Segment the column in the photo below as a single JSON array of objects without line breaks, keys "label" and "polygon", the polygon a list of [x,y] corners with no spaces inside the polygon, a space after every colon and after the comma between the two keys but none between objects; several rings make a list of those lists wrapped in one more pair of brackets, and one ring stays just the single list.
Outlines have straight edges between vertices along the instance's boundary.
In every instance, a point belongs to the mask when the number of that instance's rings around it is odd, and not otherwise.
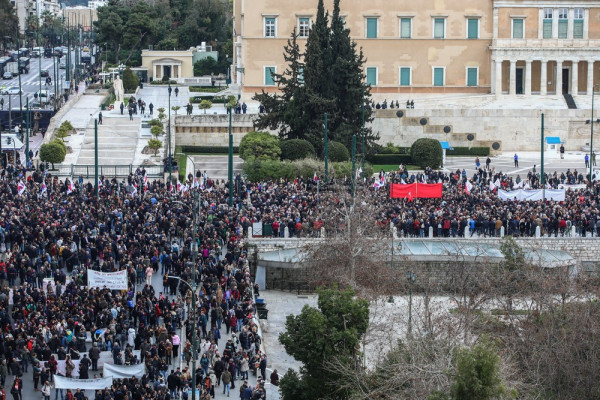
[{"label": "column", "polygon": [[556,39],[557,37],[558,39],[558,22],[559,10],[558,8],[554,8],[552,18],[553,16],[552,23],[552,38]]},{"label": "column", "polygon": [[556,95],[562,95],[562,60],[560,61],[556,60],[556,80],[555,84],[556,92],[555,90]]},{"label": "column", "polygon": [[496,60],[495,65],[496,65],[495,72],[495,92],[496,96],[498,96],[502,95],[502,61],[500,60],[501,61]]},{"label": "column", "polygon": [[525,77],[525,81],[524,86],[525,84],[524,93],[526,95],[531,95],[531,69],[532,61],[530,60],[526,60]]},{"label": "column", "polygon": [[542,39],[543,37],[543,8],[539,8],[538,19],[538,39]]},{"label": "column", "polygon": [[495,76],[496,64],[494,60],[493,59],[490,65],[491,69],[490,80],[490,93],[493,94],[495,93]]},{"label": "column", "polygon": [[515,95],[516,93],[516,60],[510,60],[509,79],[509,95]]},{"label": "column", "polygon": [[571,95],[578,95],[578,61],[573,60],[575,61],[572,61],[571,76]]},{"label": "column", "polygon": [[540,88],[540,95],[547,95],[547,61],[545,60],[541,60],[541,70],[540,77],[541,75]]},{"label": "column", "polygon": [[594,74],[594,61],[592,60],[588,60],[587,63],[587,69],[588,67],[587,74],[587,90],[586,95],[591,95],[593,90]]}]

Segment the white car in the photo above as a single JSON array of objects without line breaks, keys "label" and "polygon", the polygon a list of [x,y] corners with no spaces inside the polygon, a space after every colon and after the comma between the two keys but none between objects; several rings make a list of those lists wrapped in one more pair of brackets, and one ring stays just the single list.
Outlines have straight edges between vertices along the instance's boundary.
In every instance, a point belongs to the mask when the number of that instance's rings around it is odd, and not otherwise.
[{"label": "white car", "polygon": [[20,93],[19,88],[17,87],[10,87],[6,89],[5,89],[3,93],[3,94],[10,95],[19,95]]}]

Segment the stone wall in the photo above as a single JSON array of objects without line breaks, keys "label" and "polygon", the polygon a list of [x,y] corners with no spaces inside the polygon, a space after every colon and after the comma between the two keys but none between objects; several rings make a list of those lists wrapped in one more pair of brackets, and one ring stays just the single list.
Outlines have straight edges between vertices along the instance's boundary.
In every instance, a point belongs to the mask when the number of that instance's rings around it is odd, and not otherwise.
[{"label": "stone wall", "polygon": [[[377,110],[375,119],[372,124],[373,131],[379,133],[381,144],[391,143],[402,146],[409,146],[419,138],[425,137],[449,142],[451,146],[483,146],[490,147],[497,142],[499,152],[540,151],[540,141],[541,113],[545,113],[545,136],[557,136],[566,141],[565,146],[567,151],[580,151],[582,146],[589,144],[590,128],[584,123],[589,117],[589,110],[550,109],[546,110],[511,109],[485,109],[449,108],[447,109],[395,109]],[[469,135],[474,139],[469,141]]]},{"label": "stone wall", "polygon": [[[229,115],[224,114],[191,115],[193,116],[181,115],[175,116],[174,121],[174,135],[177,146],[228,146]],[[244,135],[254,129],[253,119],[255,115],[245,114],[233,114],[232,120],[233,145],[238,146]]]}]

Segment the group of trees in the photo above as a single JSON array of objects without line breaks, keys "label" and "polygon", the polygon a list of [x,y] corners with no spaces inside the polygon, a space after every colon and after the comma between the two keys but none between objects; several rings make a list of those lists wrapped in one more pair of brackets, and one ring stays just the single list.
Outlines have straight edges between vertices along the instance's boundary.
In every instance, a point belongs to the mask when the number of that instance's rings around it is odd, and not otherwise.
[{"label": "group of trees", "polygon": [[232,55],[231,23],[232,14],[231,3],[227,0],[183,0],[174,2],[165,0],[159,0],[151,2],[110,0],[107,6],[98,8],[98,20],[93,23],[97,34],[96,43],[102,45],[106,44],[109,51],[109,62],[121,62],[127,65],[139,65],[141,61],[141,50],[151,44],[158,50],[187,49],[206,41],[219,51],[219,63]]},{"label": "group of trees", "polygon": [[[321,242],[311,242],[305,249],[305,274],[311,286],[325,288],[349,288],[354,295],[342,301],[350,303],[364,298],[369,301],[369,322],[366,328],[351,333],[359,338],[354,350],[339,357],[331,354],[319,338],[335,337],[342,328],[326,324],[332,316],[319,316],[326,311],[306,308],[297,317],[287,317],[287,333],[279,337],[287,352],[305,364],[299,372],[288,371],[281,383],[283,399],[309,398],[364,399],[422,399],[433,400],[502,399],[547,399],[600,398],[600,341],[596,332],[600,329],[599,278],[581,273],[575,274],[566,266],[546,265],[535,247],[524,249],[511,237],[504,237],[499,246],[504,260],[492,260],[474,254],[467,243],[455,243],[457,253],[436,261],[415,260],[402,254],[403,241],[390,239],[390,225],[381,221],[381,216],[358,192],[354,199],[341,190],[331,194],[338,200],[333,204],[323,201],[321,211],[327,239]],[[315,353],[309,363],[297,347],[302,345]],[[408,292],[412,289],[412,325],[408,323]],[[343,322],[346,305],[340,305],[340,313],[334,317]],[[417,274],[413,281],[406,279],[409,270]],[[305,385],[312,382],[317,388],[307,389]],[[306,330],[298,329],[300,320]],[[307,346],[305,340],[316,346]]]},{"label": "group of trees", "polygon": [[[316,18],[309,35],[304,53],[300,51],[297,32],[295,30],[284,49],[284,57],[287,67],[282,74],[273,73],[273,78],[281,93],[268,93],[264,90],[253,97],[265,106],[267,113],[260,115],[255,124],[258,129],[269,129],[278,131],[281,139],[305,139],[311,143],[319,155],[323,155],[324,141],[324,113],[328,114],[328,138],[343,143],[347,148],[351,148],[353,134],[361,135],[363,112],[365,123],[372,121],[372,110],[368,107],[370,103],[370,86],[366,84],[363,69],[365,59],[362,52],[350,38],[350,31],[344,25],[344,21],[340,14],[340,0],[335,0],[332,16],[325,12],[323,0],[319,0]],[[364,132],[366,145],[370,147],[378,137],[367,127]]]}]

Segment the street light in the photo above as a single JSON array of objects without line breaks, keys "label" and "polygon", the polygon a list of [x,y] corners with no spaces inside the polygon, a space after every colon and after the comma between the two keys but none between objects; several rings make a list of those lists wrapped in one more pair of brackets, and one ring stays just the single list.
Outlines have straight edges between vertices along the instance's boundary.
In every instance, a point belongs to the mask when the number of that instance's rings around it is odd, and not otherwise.
[{"label": "street light", "polygon": [[[590,135],[590,145],[589,168],[589,180],[591,186],[593,181],[593,174],[593,166],[595,163],[595,156],[593,152],[593,136],[594,114],[594,100],[595,90],[599,85],[595,84],[597,85],[593,85],[592,92],[591,116],[591,119],[586,121],[586,124],[590,124],[591,128]],[[597,119],[596,122],[600,124],[600,119]]]},{"label": "street light", "polygon": [[406,274],[407,279],[409,283],[409,310],[408,331],[408,335],[411,336],[412,334],[412,286],[415,281],[417,276],[416,273],[415,273],[411,271],[407,271]]},{"label": "street light", "polygon": [[[196,389],[197,385],[196,378],[196,365],[198,344],[197,325],[197,284],[196,280],[197,268],[198,243],[196,239],[197,216],[200,212],[200,203],[198,191],[194,191],[194,204],[197,204],[197,210],[193,210],[193,228],[191,248],[192,252],[192,284],[178,277],[171,277],[185,283],[192,291],[192,323],[193,327],[192,364],[192,380],[193,384],[192,393],[192,400],[196,400]],[[177,203],[187,207],[188,205],[179,201],[173,201],[173,203]]]},{"label": "street light", "polygon": [[169,184],[167,188],[172,184],[172,167],[171,144],[171,109],[170,102],[172,90],[171,86],[169,83],[168,90],[168,144],[168,160],[169,180]]}]

